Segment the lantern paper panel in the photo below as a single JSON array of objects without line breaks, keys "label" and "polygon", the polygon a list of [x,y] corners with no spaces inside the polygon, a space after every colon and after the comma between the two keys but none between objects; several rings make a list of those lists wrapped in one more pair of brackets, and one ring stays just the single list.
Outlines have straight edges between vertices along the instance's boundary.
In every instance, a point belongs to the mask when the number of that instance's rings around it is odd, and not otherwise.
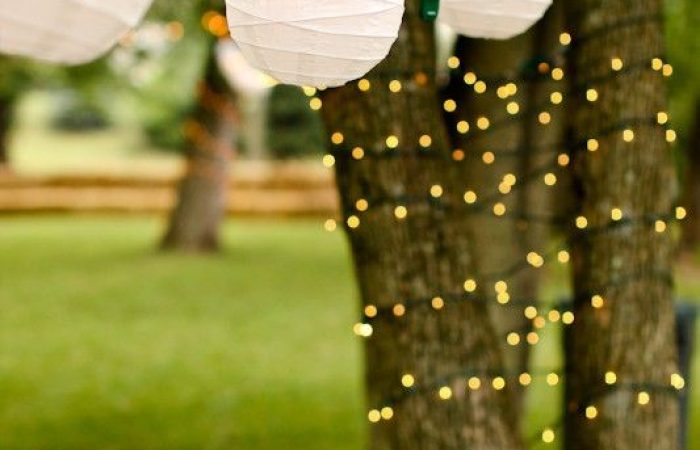
[{"label": "lantern paper panel", "polygon": [[452,27],[457,33],[474,38],[507,39],[516,36],[525,32],[541,19],[551,5],[553,0],[442,0],[440,13],[438,20]]},{"label": "lantern paper panel", "polygon": [[334,87],[362,77],[384,59],[397,38],[404,11],[404,0],[227,0],[229,25],[232,36],[251,65],[284,83],[303,86]]},{"label": "lantern paper panel", "polygon": [[125,33],[137,25],[151,4],[152,0],[0,0],[0,52],[29,57],[49,62],[68,64],[80,64],[96,59],[111,49]]},{"label": "lantern paper panel", "polygon": [[232,88],[236,91],[243,94],[255,96],[267,93],[277,83],[274,79],[251,66],[245,58],[235,42],[228,40],[223,40],[216,43],[217,62],[222,73]]}]

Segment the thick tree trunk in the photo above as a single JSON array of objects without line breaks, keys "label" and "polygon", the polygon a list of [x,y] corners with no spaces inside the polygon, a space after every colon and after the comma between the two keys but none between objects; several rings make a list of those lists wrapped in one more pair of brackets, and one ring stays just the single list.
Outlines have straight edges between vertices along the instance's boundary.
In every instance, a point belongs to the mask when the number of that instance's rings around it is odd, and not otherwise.
[{"label": "thick tree trunk", "polygon": [[[670,378],[677,372],[671,266],[672,242],[670,234],[658,220],[666,218],[673,208],[676,179],[664,128],[656,123],[658,113],[667,109],[665,84],[661,73],[651,69],[651,59],[664,55],[661,0],[582,0],[566,3],[569,28],[573,35],[571,69],[576,105],[572,113],[572,136],[576,149],[573,174],[581,208],[579,214],[588,221],[585,229],[572,228],[572,253],[576,321],[567,334],[566,449],[571,450],[672,450],[678,448],[679,413],[677,394],[671,389]],[[597,139],[600,145],[596,151],[586,150],[588,139]],[[584,226],[583,218],[578,218],[579,228]]]},{"label": "thick tree trunk", "polygon": [[[343,141],[336,151],[337,178],[367,322],[373,326],[373,335],[366,340],[367,385],[369,406],[393,418],[372,425],[372,450],[518,450],[522,446],[507,392],[491,388],[492,379],[503,372],[502,356],[497,335],[490,322],[486,302],[464,294],[465,281],[476,276],[470,254],[470,239],[465,219],[463,164],[455,164],[440,111],[435,79],[433,27],[418,18],[419,0],[408,0],[402,32],[388,59],[367,77],[372,89],[363,92],[356,84],[324,93],[324,119],[336,142]],[[401,82],[401,91],[393,93],[388,87],[392,79]],[[470,390],[467,381],[477,376],[482,386]],[[373,410],[369,418],[376,421],[378,412]]]},{"label": "thick tree trunk", "polygon": [[13,111],[15,102],[13,98],[0,98],[0,169],[8,165],[9,163],[9,132],[12,120]]},{"label": "thick tree trunk", "polygon": [[229,176],[229,165],[232,157],[237,119],[237,113],[234,96],[228,84],[219,72],[214,44],[212,44],[203,79],[198,86],[198,103],[190,118],[185,122],[185,132],[188,142],[187,171],[179,187],[178,202],[171,216],[168,230],[162,242],[162,247],[169,250],[198,251],[213,251],[219,248],[219,225],[225,213]]},{"label": "thick tree trunk", "polygon": [[688,217],[684,223],[683,232],[684,248],[689,249],[694,249],[700,242],[700,178],[696,175],[700,173],[700,102],[697,103],[695,115],[694,125],[691,129],[691,135],[688,142],[686,175],[685,178],[684,203],[688,209]]}]

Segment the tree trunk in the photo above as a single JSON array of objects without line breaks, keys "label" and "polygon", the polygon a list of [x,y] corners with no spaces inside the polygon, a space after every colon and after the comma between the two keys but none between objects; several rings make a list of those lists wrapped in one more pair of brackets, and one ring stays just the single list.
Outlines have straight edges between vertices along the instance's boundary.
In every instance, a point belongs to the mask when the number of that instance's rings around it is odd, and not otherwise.
[{"label": "tree trunk", "polygon": [[697,103],[694,121],[694,126],[690,129],[692,133],[688,142],[687,155],[687,160],[684,195],[684,203],[688,209],[688,217],[684,223],[683,232],[684,248],[693,250],[700,241],[700,180],[697,175],[700,171],[700,102]]},{"label": "tree trunk", "polygon": [[[468,187],[487,203],[474,211],[470,223],[474,243],[474,262],[481,279],[506,270],[523,261],[531,251],[544,257],[547,243],[547,221],[551,214],[551,188],[544,183],[545,173],[557,173],[557,150],[561,148],[562,132],[560,108],[550,102],[550,93],[563,90],[560,82],[552,82],[549,73],[552,67],[561,64],[561,55],[557,57],[558,35],[562,27],[561,7],[556,6],[530,33],[505,41],[459,38],[455,52],[460,61],[460,70],[453,72],[450,85],[446,92],[446,100],[456,99],[458,110],[446,114],[455,148],[468,149],[465,156]],[[490,315],[501,340],[507,372],[515,376],[528,372],[530,348],[526,337],[532,330],[532,321],[522,313],[527,306],[538,306],[539,277],[537,268],[524,266],[503,278],[508,284],[509,299],[500,301],[492,285],[482,285],[480,295],[489,300]],[[488,85],[484,94],[475,93],[476,87],[465,84],[464,75],[471,72]],[[509,212],[503,217],[494,215],[492,207],[501,201]],[[490,120],[491,126],[486,132],[478,129],[477,118],[484,116]],[[511,83],[517,85],[517,93],[507,96],[497,94]],[[514,403],[522,406],[522,388],[514,391]],[[539,120],[539,112],[549,113],[551,121],[543,125]],[[515,176],[516,185],[505,186],[504,179],[509,174]],[[470,132],[459,131],[462,119],[470,122]],[[517,102],[518,112],[507,110],[507,104]]]},{"label": "tree trunk", "polygon": [[179,187],[178,202],[171,216],[168,230],[162,242],[162,247],[169,250],[198,251],[213,251],[219,248],[218,232],[220,223],[225,213],[229,176],[229,166],[233,151],[237,119],[237,114],[234,95],[228,84],[219,71],[214,44],[209,53],[204,76],[199,85],[197,105],[184,127],[188,142],[187,171]]},{"label": "tree trunk", "polygon": [[[570,178],[568,171],[564,169],[568,164],[568,159],[561,156],[567,154],[565,142],[567,80],[555,80],[552,76],[553,70],[565,67],[565,53],[560,43],[560,35],[564,27],[564,0],[556,0],[543,19],[533,30],[535,46],[531,68],[533,75],[532,83],[528,90],[530,112],[525,116],[528,121],[525,154],[521,157],[522,165],[521,173],[532,180],[521,190],[524,196],[522,212],[528,222],[527,235],[531,249],[544,249],[550,242],[552,229],[562,216],[571,214]],[[546,174],[553,174],[556,178],[551,186],[547,185],[545,178]],[[541,113],[548,114],[550,121],[542,124]]]},{"label": "tree trunk", "polygon": [[[572,225],[572,255],[575,297],[575,323],[568,331],[566,373],[566,449],[571,450],[672,450],[678,448],[679,413],[677,394],[671,387],[670,379],[677,371],[671,266],[672,242],[670,234],[659,220],[666,219],[673,208],[676,180],[664,128],[656,123],[658,113],[667,109],[665,83],[661,73],[650,68],[652,59],[664,54],[661,0],[582,0],[566,3],[569,28],[573,35],[571,62],[573,93],[576,103],[572,111],[572,142],[576,144],[573,175],[580,208],[577,228]],[[597,151],[586,151],[588,139],[598,139]]]},{"label": "tree trunk", "polygon": [[6,167],[9,163],[9,131],[11,126],[14,106],[15,102],[13,98],[0,98],[0,168]]},{"label": "tree trunk", "polygon": [[[505,370],[515,381],[520,373],[527,372],[529,353],[526,337],[531,327],[531,322],[523,313],[524,307],[536,304],[537,282],[535,270],[521,267],[513,274],[502,273],[519,262],[524,261],[529,251],[540,250],[530,246],[527,222],[516,217],[525,209],[526,199],[523,188],[503,181],[507,177],[515,177],[520,184],[525,183],[522,172],[527,146],[527,121],[506,111],[506,104],[516,100],[522,113],[526,113],[529,106],[529,83],[521,83],[521,67],[530,62],[533,55],[533,34],[529,33],[507,41],[458,38],[455,54],[460,60],[462,70],[453,75],[449,94],[458,106],[456,112],[447,114],[455,148],[466,149],[464,168],[466,187],[476,193],[482,206],[469,211],[469,223],[473,244],[474,267],[479,280],[501,273],[494,281],[503,280],[508,284],[508,298],[504,298],[494,290],[494,283],[480,283],[478,291],[480,297],[487,300],[489,314],[496,330],[504,356]],[[468,71],[486,82],[488,90],[483,94],[475,93],[474,87],[466,84],[463,78]],[[518,93],[505,100],[498,97],[496,91],[512,81],[518,86]],[[477,128],[478,117],[486,117],[491,123],[490,129],[483,131]],[[505,205],[509,213],[503,216],[493,214],[493,206],[498,203]],[[465,134],[458,133],[459,122],[465,120],[470,124],[470,131]],[[510,333],[515,333],[519,342],[515,345],[508,344],[507,338]],[[521,404],[520,389],[513,389],[515,403]]]},{"label": "tree trunk", "polygon": [[[373,327],[373,335],[366,340],[366,375],[371,422],[385,418],[372,425],[372,450],[515,450],[523,448],[507,392],[491,388],[492,379],[504,372],[498,337],[490,322],[486,303],[464,292],[465,281],[476,276],[471,257],[470,238],[465,219],[463,164],[455,163],[439,108],[439,98],[435,84],[434,39],[432,27],[418,18],[419,0],[409,0],[401,34],[388,59],[367,77],[371,90],[363,83],[325,92],[323,114],[336,146],[337,179],[363,302],[364,320]],[[480,380],[480,389],[470,389],[466,383],[474,376]],[[388,87],[392,80],[402,83],[400,91],[394,93]]]}]

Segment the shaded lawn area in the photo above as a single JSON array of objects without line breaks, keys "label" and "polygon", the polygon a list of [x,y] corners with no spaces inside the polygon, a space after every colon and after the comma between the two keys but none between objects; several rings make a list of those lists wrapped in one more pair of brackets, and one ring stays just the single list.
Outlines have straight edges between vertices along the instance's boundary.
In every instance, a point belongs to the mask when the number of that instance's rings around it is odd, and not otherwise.
[{"label": "shaded lawn area", "polygon": [[[278,450],[359,450],[364,447],[366,414],[362,391],[361,346],[350,331],[357,317],[354,285],[343,235],[324,232],[319,220],[282,222],[236,221],[225,226],[226,253],[210,257],[157,254],[153,249],[162,225],[158,220],[148,218],[47,216],[0,219],[0,450],[69,450],[106,449],[134,450],[225,449]],[[537,436],[542,428],[556,421],[559,404],[558,391],[539,379],[530,390],[531,415],[528,436]],[[558,331],[554,329],[538,345],[535,366],[546,370],[558,367]],[[683,295],[700,295],[700,280],[682,284]],[[553,301],[562,295],[561,283],[549,283],[545,296]]]}]

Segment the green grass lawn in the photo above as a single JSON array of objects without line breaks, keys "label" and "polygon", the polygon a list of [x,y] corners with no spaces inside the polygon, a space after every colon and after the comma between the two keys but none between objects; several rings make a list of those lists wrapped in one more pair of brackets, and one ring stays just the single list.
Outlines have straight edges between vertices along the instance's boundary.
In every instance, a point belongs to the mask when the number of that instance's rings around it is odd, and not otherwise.
[{"label": "green grass lawn", "polygon": [[[361,386],[361,347],[350,331],[356,318],[355,291],[346,247],[341,233],[325,233],[317,221],[264,222],[239,220],[225,226],[226,252],[214,257],[163,255],[152,250],[162,225],[157,219],[126,217],[48,217],[1,218],[0,224],[0,450],[152,450],[209,449],[280,450],[361,450],[365,437],[366,414]],[[528,432],[533,433],[555,420],[559,405],[556,391],[540,382],[529,392],[533,411]],[[551,334],[539,346],[535,365],[548,368],[557,365],[557,333]],[[700,281],[683,284],[684,294],[700,293]],[[550,285],[546,295],[556,299],[562,292]]]}]

